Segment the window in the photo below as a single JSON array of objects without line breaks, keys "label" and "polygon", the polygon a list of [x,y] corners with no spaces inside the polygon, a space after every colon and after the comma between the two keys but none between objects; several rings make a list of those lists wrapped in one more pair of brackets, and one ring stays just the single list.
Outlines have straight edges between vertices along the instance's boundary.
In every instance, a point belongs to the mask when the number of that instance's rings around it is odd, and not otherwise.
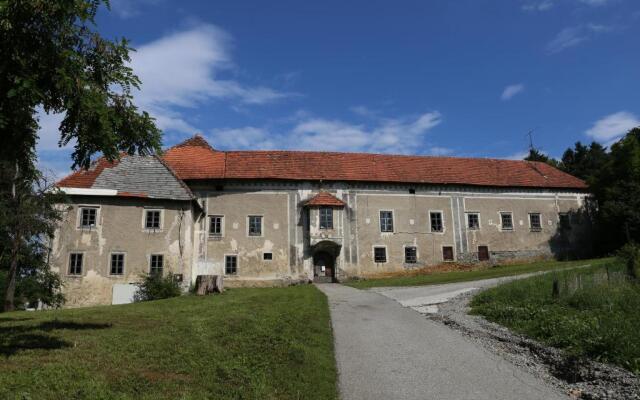
[{"label": "window", "polygon": [[320,219],[320,229],[333,229],[333,208],[329,207],[322,207],[319,209]]},{"label": "window", "polygon": [[233,255],[227,255],[229,256],[225,256],[225,274],[228,275],[233,275],[237,274],[237,256]]},{"label": "window", "polygon": [[153,254],[155,255],[151,255],[150,262],[150,274],[153,275],[162,275],[163,273],[163,255],[157,254]]},{"label": "window", "polygon": [[122,275],[124,270],[124,254],[111,254],[110,270],[110,274],[113,275]]},{"label": "window", "polygon": [[215,237],[222,236],[223,218],[223,216],[210,216],[209,218],[210,222],[209,227],[209,236]]},{"label": "window", "polygon": [[83,261],[83,254],[81,253],[72,253],[70,254],[69,265],[69,275],[81,275],[82,273]]},{"label": "window", "polygon": [[377,263],[386,263],[387,259],[386,254],[386,248],[384,247],[374,247],[374,262]]},{"label": "window", "polygon": [[249,216],[249,226],[248,235],[251,236],[261,236],[262,234],[262,216]]},{"label": "window", "polygon": [[538,232],[542,230],[541,221],[541,215],[538,213],[531,213],[530,215],[529,213],[530,230],[533,232]]},{"label": "window", "polygon": [[500,212],[502,230],[513,230],[513,222],[512,213],[508,212],[502,212],[501,214]]},{"label": "window", "polygon": [[97,216],[97,208],[90,208],[81,208],[81,218],[80,227],[85,228],[90,228],[96,226]]},{"label": "window", "polygon": [[478,246],[478,260],[481,261],[485,261],[489,260],[490,257],[489,254],[488,246]]},{"label": "window", "polygon": [[571,224],[570,215],[567,213],[560,213],[559,216],[559,228],[565,230],[571,229]]},{"label": "window", "polygon": [[416,263],[417,261],[417,248],[414,246],[406,246],[405,249],[405,263]]},{"label": "window", "polygon": [[478,230],[480,226],[479,219],[479,214],[477,213],[469,213],[468,215],[467,213],[468,223],[468,229],[471,230]]},{"label": "window", "polygon": [[440,212],[430,212],[430,220],[431,232],[443,232],[443,226],[442,213]]},{"label": "window", "polygon": [[155,229],[160,229],[161,225],[161,211],[159,210],[146,210],[145,219],[145,228],[148,229],[157,230]]},{"label": "window", "polygon": [[393,215],[392,211],[380,211],[380,228],[381,232],[393,232]]},{"label": "window", "polygon": [[270,253],[263,253],[263,260],[267,261],[271,261],[273,258],[273,254],[269,252]]},{"label": "window", "polygon": [[446,261],[453,261],[454,259],[453,251],[453,247],[449,246],[444,246],[443,249],[443,260]]}]

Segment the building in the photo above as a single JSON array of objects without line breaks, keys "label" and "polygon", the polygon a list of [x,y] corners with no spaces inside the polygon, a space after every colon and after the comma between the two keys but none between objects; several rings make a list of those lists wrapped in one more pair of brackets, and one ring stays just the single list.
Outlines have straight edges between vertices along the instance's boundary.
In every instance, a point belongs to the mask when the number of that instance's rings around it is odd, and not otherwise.
[{"label": "building", "polygon": [[167,150],[162,156],[124,156],[114,164],[100,159],[88,170],[75,172],[58,183],[71,199],[53,243],[52,267],[63,276],[69,306],[129,302],[135,282],[145,273],[174,274],[187,289],[201,274],[224,274],[226,286],[272,286],[312,280],[335,280],[428,266],[448,262],[498,262],[509,259],[578,256],[589,251],[587,219],[581,217],[588,195],[585,183],[544,163],[508,160],[292,151],[216,151],[199,135]]}]

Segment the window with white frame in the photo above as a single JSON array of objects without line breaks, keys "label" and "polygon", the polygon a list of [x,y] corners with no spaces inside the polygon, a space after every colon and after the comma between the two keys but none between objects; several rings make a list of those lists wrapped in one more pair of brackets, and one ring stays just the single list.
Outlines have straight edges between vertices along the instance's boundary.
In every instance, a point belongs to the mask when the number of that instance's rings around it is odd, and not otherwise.
[{"label": "window with white frame", "polygon": [[162,254],[153,254],[150,258],[150,274],[153,275],[161,275],[163,274],[164,262],[164,258]]},{"label": "window with white frame", "polygon": [[442,213],[440,212],[430,212],[430,224],[431,232],[443,232],[443,222]]},{"label": "window with white frame", "polygon": [[69,259],[69,275],[80,275],[82,274],[83,264],[83,254],[81,253],[71,253]]},{"label": "window with white frame", "polygon": [[380,211],[380,231],[383,232],[393,232],[393,212],[391,211]]},{"label": "window with white frame", "polygon": [[161,210],[145,210],[145,229],[152,230],[157,230],[161,228]]},{"label": "window with white frame", "polygon": [[417,247],[415,246],[406,246],[404,250],[405,250],[405,263],[417,263]]},{"label": "window with white frame", "polygon": [[530,230],[533,232],[538,232],[542,230],[541,220],[541,216],[540,213],[530,213],[529,216]]},{"label": "window with white frame", "polygon": [[121,253],[113,253],[112,255],[111,253],[110,266],[110,274],[113,275],[122,275],[124,271],[124,259],[125,255]]},{"label": "window with white frame", "polygon": [[386,263],[387,261],[386,247],[374,247],[374,262],[377,263]]},{"label": "window with white frame", "polygon": [[331,207],[320,207],[319,212],[319,216],[320,222],[319,220],[320,229],[333,229],[333,208]]},{"label": "window with white frame", "polygon": [[468,225],[468,229],[471,230],[478,230],[480,227],[479,213],[468,213],[467,215]]},{"label": "window with white frame", "polygon": [[97,225],[97,207],[80,207],[80,228],[91,228]]},{"label": "window with white frame", "polygon": [[229,255],[225,256],[225,274],[228,275],[236,275],[237,273],[237,256],[235,255]]},{"label": "window with white frame", "polygon": [[219,215],[213,215],[209,217],[209,236],[214,237],[218,237],[222,236],[223,232],[223,225],[224,217]]},{"label": "window with white frame", "polygon": [[262,234],[262,216],[249,216],[248,219],[248,235],[251,236],[261,236]]},{"label": "window with white frame", "polygon": [[513,216],[511,212],[502,212],[500,213],[501,223],[501,229],[504,230],[513,230]]}]

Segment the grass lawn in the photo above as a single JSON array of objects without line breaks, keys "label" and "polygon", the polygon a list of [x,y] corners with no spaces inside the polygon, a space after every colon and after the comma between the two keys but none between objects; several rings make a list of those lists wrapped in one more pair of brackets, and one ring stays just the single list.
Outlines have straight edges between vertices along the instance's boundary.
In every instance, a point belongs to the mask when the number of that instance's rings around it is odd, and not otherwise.
[{"label": "grass lawn", "polygon": [[[564,349],[573,355],[590,357],[601,361],[614,363],[640,375],[640,283],[628,281],[624,273],[624,266],[620,263],[611,263],[607,265],[578,270],[556,272],[512,282],[482,292],[471,301],[472,313],[480,314],[493,321],[558,348]],[[552,290],[554,280],[558,282],[559,295],[553,296]]]},{"label": "grass lawn", "polygon": [[284,288],[262,289],[232,289],[221,295],[202,297],[188,296],[152,302],[81,309],[38,312],[17,312],[0,314],[0,399],[325,399],[337,399],[335,359],[327,298],[311,284]]},{"label": "grass lawn", "polygon": [[604,259],[598,259],[560,262],[558,261],[545,261],[522,264],[508,265],[485,268],[476,270],[466,271],[442,272],[401,276],[396,276],[385,278],[376,278],[350,281],[344,284],[357,288],[364,289],[373,287],[394,286],[414,286],[460,282],[509,276],[521,274],[559,269],[570,268],[588,264],[593,265],[599,265],[612,261],[606,258]]}]

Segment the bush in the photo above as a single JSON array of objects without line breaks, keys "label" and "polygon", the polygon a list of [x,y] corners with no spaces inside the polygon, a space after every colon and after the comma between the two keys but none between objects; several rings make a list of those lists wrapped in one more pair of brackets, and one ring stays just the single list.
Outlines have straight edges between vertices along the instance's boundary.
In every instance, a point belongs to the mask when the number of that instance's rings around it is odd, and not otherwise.
[{"label": "bush", "polygon": [[157,274],[151,274],[144,277],[143,281],[137,284],[138,290],[134,297],[134,301],[138,302],[143,301],[147,301],[163,299],[180,296],[182,292],[179,285],[179,282],[175,280],[173,276],[169,275],[164,277]]},{"label": "bush", "polygon": [[623,261],[627,268],[627,274],[630,278],[635,279],[640,278],[640,246],[635,243],[629,243],[624,246],[618,251],[617,256]]}]

